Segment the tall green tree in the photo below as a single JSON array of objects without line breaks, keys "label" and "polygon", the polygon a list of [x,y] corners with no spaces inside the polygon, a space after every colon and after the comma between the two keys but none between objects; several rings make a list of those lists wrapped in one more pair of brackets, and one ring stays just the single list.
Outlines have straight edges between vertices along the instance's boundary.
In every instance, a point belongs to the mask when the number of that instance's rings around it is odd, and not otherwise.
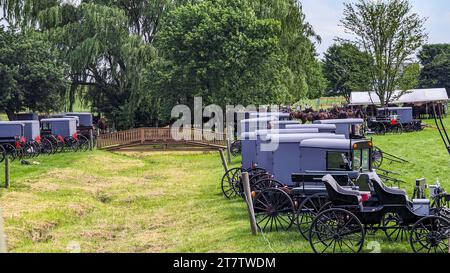
[{"label": "tall green tree", "polygon": [[90,3],[82,3],[77,7],[66,5],[56,6],[40,12],[40,26],[47,33],[49,38],[63,54],[64,60],[71,68],[70,75],[74,86],[87,86],[88,91],[86,95],[97,111],[105,113],[119,129],[134,126],[134,119],[133,110],[139,104],[140,82],[142,69],[150,62],[152,54],[152,48],[139,36],[129,33],[128,18],[122,9],[112,6]]},{"label": "tall green tree", "polygon": [[328,85],[326,94],[332,96],[336,95],[345,97],[348,102],[352,91],[370,91],[372,87],[371,79],[372,59],[370,55],[362,51],[356,46],[350,43],[333,44],[324,55],[324,75],[328,81]]},{"label": "tall green tree", "polygon": [[[344,17],[341,21],[348,32],[354,35],[354,43],[365,50],[372,58],[373,66],[371,78],[372,88],[380,100],[382,106],[389,104],[389,102],[395,99],[393,91],[400,87],[398,83],[403,82],[405,64],[412,61],[413,54],[423,45],[427,38],[424,28],[425,19],[413,12],[412,7],[408,0],[382,0],[378,1],[366,0],[359,0],[355,3],[345,3]],[[404,87],[403,92],[409,89]]]},{"label": "tall green tree", "polygon": [[67,86],[67,82],[64,76],[65,75],[64,66],[59,63],[57,58],[58,54],[53,50],[51,45],[44,39],[41,34],[30,30],[19,32],[11,28],[6,31],[2,26],[0,29],[0,108],[7,113],[9,119],[14,119],[14,115],[19,111],[28,110],[43,112],[48,112],[60,110],[61,105],[61,98],[64,91]]},{"label": "tall green tree", "polygon": [[423,88],[440,88],[445,87],[450,96],[450,44],[430,44],[423,47],[418,56],[423,67],[420,74],[420,86]]},{"label": "tall green tree", "polygon": [[223,106],[227,104],[260,104],[281,103],[288,99],[287,93],[281,82],[284,68],[286,55],[279,48],[280,23],[272,19],[257,19],[248,1],[218,0],[183,5],[172,12],[167,16],[163,26],[157,37],[156,44],[162,59],[149,70],[149,89],[157,91],[153,92],[161,98],[161,102],[169,108],[177,104],[193,105],[193,98],[201,95],[205,104],[213,103]]},{"label": "tall green tree", "polygon": [[254,10],[258,18],[267,19],[275,19],[281,23],[280,42],[280,50],[283,50],[287,56],[286,63],[287,69],[284,75],[284,83],[289,92],[292,102],[306,97],[313,98],[320,97],[326,86],[326,82],[324,78],[319,60],[317,58],[315,43],[320,43],[322,38],[314,32],[312,27],[306,20],[300,1],[294,0],[250,0]]}]

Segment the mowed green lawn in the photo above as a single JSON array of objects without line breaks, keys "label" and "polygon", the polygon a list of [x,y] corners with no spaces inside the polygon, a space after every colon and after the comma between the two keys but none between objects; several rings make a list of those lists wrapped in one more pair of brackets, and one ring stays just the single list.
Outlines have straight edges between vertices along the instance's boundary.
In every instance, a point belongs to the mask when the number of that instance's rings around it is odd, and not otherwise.
[{"label": "mowed green lawn", "polygon": [[[172,153],[138,153],[118,154],[102,151],[84,153],[64,154],[38,158],[39,165],[21,165],[16,162],[12,163],[12,186],[8,190],[0,189],[0,203],[3,213],[10,252],[66,252],[70,251],[93,252],[273,252],[312,252],[309,243],[303,239],[295,229],[291,231],[251,236],[245,204],[240,199],[227,200],[223,197],[220,188],[220,181],[223,171],[218,152]],[[435,129],[427,128],[423,132],[374,137],[374,142],[384,150],[407,158],[411,162],[406,164],[385,164],[384,168],[402,173],[401,178],[407,182],[406,188],[411,192],[416,178],[424,177],[433,183],[438,177],[442,184],[450,190],[450,177],[448,173],[450,159]],[[381,231],[374,235],[367,236],[364,251],[369,252],[379,244],[381,252],[411,252],[408,243],[393,243],[385,240]],[[450,128],[450,120],[445,121]]]}]

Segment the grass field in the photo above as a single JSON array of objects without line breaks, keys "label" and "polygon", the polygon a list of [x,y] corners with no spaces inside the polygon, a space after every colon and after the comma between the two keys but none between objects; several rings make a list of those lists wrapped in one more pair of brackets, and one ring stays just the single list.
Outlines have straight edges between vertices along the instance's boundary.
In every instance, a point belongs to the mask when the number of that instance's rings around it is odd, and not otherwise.
[{"label": "grass field", "polygon": [[[10,252],[65,252],[77,250],[79,246],[81,252],[273,252],[311,252],[309,244],[295,231],[251,236],[245,204],[240,200],[225,200],[221,193],[219,182],[223,172],[217,152],[173,153],[158,152],[118,154],[102,151],[57,155],[37,159],[40,165],[21,165],[16,162],[12,164],[12,187],[8,190],[0,189],[0,204],[3,210]],[[433,183],[438,177],[442,184],[450,190],[449,157],[435,129],[427,128],[422,132],[374,137],[375,144],[387,151],[405,157],[411,161],[406,164],[386,164],[384,168],[401,172],[401,178],[407,182],[407,188],[411,193],[415,178],[425,177]],[[411,252],[408,243],[394,243],[384,240],[383,233],[367,236],[365,252],[372,251],[366,246],[380,244],[381,252]],[[450,120],[446,121],[450,128]]]}]

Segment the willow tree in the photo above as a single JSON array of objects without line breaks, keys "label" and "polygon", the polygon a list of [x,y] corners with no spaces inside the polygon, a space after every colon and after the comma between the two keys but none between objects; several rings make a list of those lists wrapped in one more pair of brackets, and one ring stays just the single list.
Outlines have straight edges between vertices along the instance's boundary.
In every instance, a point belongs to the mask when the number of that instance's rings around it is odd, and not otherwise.
[{"label": "willow tree", "polygon": [[61,53],[63,60],[70,68],[70,73],[66,76],[71,79],[71,87],[67,89],[70,107],[75,103],[75,92],[83,91],[82,96],[91,103],[93,110],[106,114],[118,128],[132,127],[135,123],[134,111],[141,102],[140,78],[142,68],[149,62],[154,54],[150,41],[155,32],[159,16],[150,16],[150,6],[144,9],[147,13],[136,14],[129,9],[138,3],[152,3],[150,5],[164,4],[167,0],[155,1],[108,1],[104,0],[68,1],[47,1],[27,0],[23,1],[5,0],[0,0],[6,16],[19,25],[34,27],[45,34],[52,43]]},{"label": "willow tree", "polygon": [[319,61],[316,57],[316,52],[315,43],[321,43],[321,38],[314,31],[312,26],[307,22],[300,2],[296,0],[251,0],[252,5],[258,18],[269,19],[275,19],[281,23],[280,42],[280,49],[287,54],[286,63],[287,68],[284,74],[284,84],[286,85],[292,100],[298,100],[307,97],[313,98],[319,97],[326,86],[326,82],[323,75],[321,66]]},{"label": "willow tree", "polygon": [[406,64],[413,61],[413,57],[417,50],[423,45],[427,38],[424,28],[425,20],[412,11],[412,7],[408,0],[359,0],[355,3],[345,3],[344,17],[341,21],[346,30],[355,37],[354,42],[368,53],[373,60],[373,69],[371,69],[371,84],[383,107],[396,99],[396,94],[394,91],[398,88],[402,88],[400,96],[407,91],[408,86],[404,86],[405,78],[411,76],[411,70],[416,70],[416,66],[405,70]]}]

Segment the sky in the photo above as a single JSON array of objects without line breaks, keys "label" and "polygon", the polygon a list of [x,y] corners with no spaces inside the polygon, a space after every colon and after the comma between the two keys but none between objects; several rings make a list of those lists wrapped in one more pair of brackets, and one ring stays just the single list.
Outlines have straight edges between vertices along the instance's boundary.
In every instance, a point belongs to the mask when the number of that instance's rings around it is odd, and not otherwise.
[{"label": "sky", "polygon": [[[307,21],[313,26],[316,33],[320,35],[322,39],[322,43],[316,47],[321,57],[329,46],[333,44],[336,37],[345,38],[352,37],[345,33],[343,28],[340,25],[340,21],[343,15],[343,2],[353,2],[349,0],[300,0],[303,6],[303,10]],[[410,0],[413,6],[414,12],[418,13],[421,17],[427,18],[425,27],[429,36],[428,43],[450,43],[450,0]]]}]

